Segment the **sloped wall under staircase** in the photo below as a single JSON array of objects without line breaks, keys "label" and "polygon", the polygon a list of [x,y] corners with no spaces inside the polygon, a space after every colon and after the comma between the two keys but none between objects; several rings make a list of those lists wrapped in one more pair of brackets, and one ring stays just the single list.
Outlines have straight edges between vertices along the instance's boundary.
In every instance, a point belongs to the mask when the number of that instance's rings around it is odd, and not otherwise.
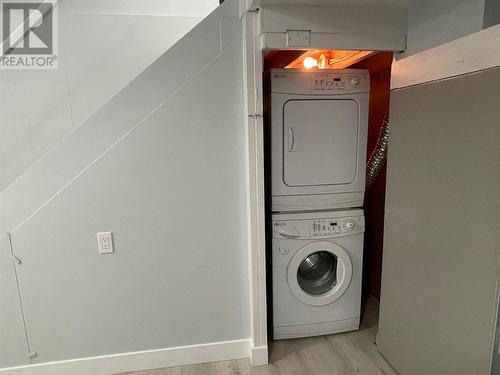
[{"label": "sloped wall under staircase", "polygon": [[10,184],[55,145],[81,124],[206,16],[218,5],[218,0],[200,0],[180,3],[174,0],[150,1],[123,0],[117,1],[63,0],[58,3],[59,25],[58,39],[59,49],[57,70],[0,70],[0,106],[2,110],[2,119],[0,143],[0,192]]},{"label": "sloped wall under staircase", "polygon": [[[249,337],[245,186],[241,30],[236,1],[227,1],[164,54],[0,195],[0,231],[11,235],[13,254],[23,261],[16,268],[29,348],[38,354],[31,362],[37,363],[187,345],[245,339]],[[96,239],[97,231],[113,231],[115,254],[98,255]]]}]

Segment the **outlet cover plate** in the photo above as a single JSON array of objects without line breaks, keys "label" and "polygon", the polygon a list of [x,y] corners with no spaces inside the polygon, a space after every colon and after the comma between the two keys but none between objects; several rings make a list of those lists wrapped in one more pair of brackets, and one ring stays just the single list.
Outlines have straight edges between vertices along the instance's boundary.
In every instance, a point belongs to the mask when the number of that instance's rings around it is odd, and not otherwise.
[{"label": "outlet cover plate", "polygon": [[98,247],[100,255],[101,254],[109,254],[114,252],[113,241],[112,232],[98,232],[97,235]]}]

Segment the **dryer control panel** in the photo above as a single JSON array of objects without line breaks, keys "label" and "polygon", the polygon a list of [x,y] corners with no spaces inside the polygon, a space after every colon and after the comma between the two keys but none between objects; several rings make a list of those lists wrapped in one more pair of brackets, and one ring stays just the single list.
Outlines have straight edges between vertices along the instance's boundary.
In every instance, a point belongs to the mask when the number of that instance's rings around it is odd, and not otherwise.
[{"label": "dryer control panel", "polygon": [[315,74],[311,82],[311,91],[319,91],[326,92],[333,91],[340,92],[348,90],[349,91],[355,90],[360,87],[364,89],[367,83],[363,74]]},{"label": "dryer control panel", "polygon": [[313,218],[309,220],[279,220],[273,221],[273,238],[300,239],[311,239],[330,238],[360,233],[364,232],[364,216],[345,216],[347,217],[327,218]]},{"label": "dryer control panel", "polygon": [[301,70],[289,69],[271,69],[271,91],[274,93],[293,94],[316,95],[330,95],[364,93],[369,92],[370,88],[370,80],[368,71],[364,70],[356,69],[328,70],[329,69],[305,72]]}]

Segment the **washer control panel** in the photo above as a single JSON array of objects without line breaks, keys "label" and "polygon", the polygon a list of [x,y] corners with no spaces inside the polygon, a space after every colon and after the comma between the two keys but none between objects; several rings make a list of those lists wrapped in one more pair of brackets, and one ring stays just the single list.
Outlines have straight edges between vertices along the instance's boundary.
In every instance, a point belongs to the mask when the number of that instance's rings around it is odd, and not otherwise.
[{"label": "washer control panel", "polygon": [[353,234],[364,232],[364,216],[344,216],[346,217],[328,218],[316,218],[308,220],[291,220],[281,221],[279,220],[273,221],[273,237],[285,239],[312,239],[329,238]]},{"label": "washer control panel", "polygon": [[310,224],[310,234],[312,238],[326,238],[334,236],[340,234],[345,234],[357,231],[363,227],[364,225],[362,218],[358,217],[347,217],[349,218],[329,219],[319,219],[313,220]]}]

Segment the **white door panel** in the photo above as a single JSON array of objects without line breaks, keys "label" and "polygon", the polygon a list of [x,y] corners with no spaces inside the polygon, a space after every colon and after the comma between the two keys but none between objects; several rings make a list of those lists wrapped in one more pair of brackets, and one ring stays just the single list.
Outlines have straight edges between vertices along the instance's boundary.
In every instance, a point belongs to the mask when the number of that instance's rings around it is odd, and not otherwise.
[{"label": "white door panel", "polygon": [[[309,299],[304,292],[300,293],[301,287],[299,283],[294,281],[294,287],[288,282],[292,280],[290,273],[297,275],[298,265],[291,272],[290,267],[291,260],[296,256],[299,249],[318,243],[307,240],[273,239],[273,284],[273,323],[280,326],[297,325],[348,319],[357,315],[361,298],[361,293],[363,246],[363,234],[352,236],[342,236],[330,241],[332,246],[321,249],[334,249],[334,254],[339,255],[337,246],[343,248],[348,253],[349,261],[345,264],[349,264],[352,273],[349,277],[349,282],[340,282],[348,288],[336,300],[335,296],[329,305],[324,297],[311,295]],[[279,252],[280,247],[289,251],[285,256]],[[313,303],[307,303],[303,300],[307,300]],[[294,288],[297,295],[291,289]]]},{"label": "white door panel", "polygon": [[326,209],[362,206],[365,183],[366,150],[369,94],[365,92],[337,95],[312,95],[272,93],[271,130],[272,211],[288,211]]},{"label": "white door panel", "polygon": [[500,241],[499,237],[500,147],[500,93],[497,86],[500,81],[500,68],[479,73],[393,91],[391,97],[391,128],[388,164],[384,248],[378,345],[380,351],[402,375],[489,375],[493,346],[498,298]]},{"label": "white door panel", "polygon": [[283,128],[285,143],[283,150],[284,169],[284,183],[289,186],[334,185],[352,183],[356,177],[357,167],[357,146],[359,117],[358,104],[353,100],[289,100],[284,107],[284,124]]}]

